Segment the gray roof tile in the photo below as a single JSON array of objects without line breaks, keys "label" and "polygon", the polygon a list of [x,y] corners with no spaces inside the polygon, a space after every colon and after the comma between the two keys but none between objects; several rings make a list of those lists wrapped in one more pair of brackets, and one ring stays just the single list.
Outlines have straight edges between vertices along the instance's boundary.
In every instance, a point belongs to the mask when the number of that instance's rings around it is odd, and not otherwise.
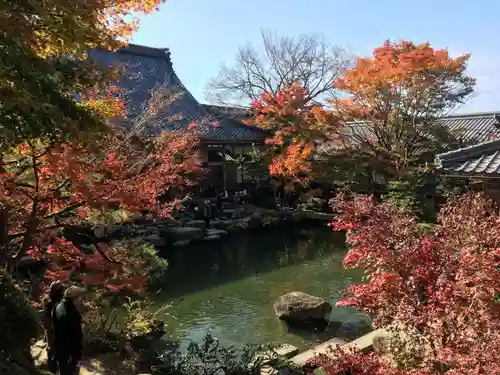
[{"label": "gray roof tile", "polygon": [[459,115],[455,115],[443,117],[440,121],[440,123],[450,130],[455,136],[459,137],[462,141],[476,143],[485,142],[493,139],[500,138],[500,112],[489,112],[487,113],[476,113]]},{"label": "gray roof tile", "polygon": [[[97,50],[89,50],[88,55],[97,65],[122,67],[124,72],[120,80],[117,84],[122,90],[128,113],[128,118],[132,121],[142,112],[151,95],[152,90],[162,85],[171,93],[169,103],[165,105],[154,124],[149,124],[143,133],[147,135],[155,135],[165,130],[174,131],[186,129],[191,122],[196,121],[203,138],[208,141],[248,141],[259,140],[264,137],[264,132],[254,127],[248,126],[230,118],[217,118],[194,98],[182,83],[174,71],[168,50],[131,44],[117,51]],[[211,126],[212,120],[217,120],[218,126]]]},{"label": "gray roof tile", "polygon": [[218,118],[228,118],[240,121],[248,119],[252,117],[252,113],[249,108],[241,107],[228,106],[205,104],[201,104],[207,111],[213,115]]},{"label": "gray roof tile", "polygon": [[480,143],[476,145],[437,155],[436,162],[438,168],[450,173],[456,173],[462,175],[475,175],[500,176],[500,140],[494,140]]},{"label": "gray roof tile", "polygon": [[[438,120],[436,125],[449,130],[451,134],[456,138],[459,144],[475,144],[488,141],[494,139],[500,139],[500,112],[490,112],[486,113],[477,113],[445,116]],[[332,147],[342,146],[344,144],[351,146],[358,146],[361,140],[372,139],[374,142],[376,138],[370,126],[367,126],[367,121],[360,121],[358,122],[348,122],[344,128],[339,129],[336,134],[339,139],[332,144],[326,144],[322,146],[326,152]]]}]

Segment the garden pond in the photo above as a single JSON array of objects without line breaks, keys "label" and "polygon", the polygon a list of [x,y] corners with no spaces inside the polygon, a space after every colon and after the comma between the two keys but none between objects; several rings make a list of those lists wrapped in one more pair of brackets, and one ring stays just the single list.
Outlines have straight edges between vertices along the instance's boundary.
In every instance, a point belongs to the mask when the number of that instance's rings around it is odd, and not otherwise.
[{"label": "garden pond", "polygon": [[[292,328],[276,318],[273,308],[273,302],[276,297],[291,291],[300,291],[324,298],[334,305],[342,297],[342,293],[349,284],[360,281],[361,275],[358,270],[344,270],[343,259],[346,252],[343,235],[332,231],[326,227],[291,226],[286,228],[279,228],[234,235],[217,242],[208,242],[187,247],[171,248],[165,251],[170,265],[161,288],[154,296],[155,307],[160,308],[170,304],[170,308],[162,309],[157,318],[165,321],[167,330],[166,340],[174,342],[184,348],[191,340],[200,342],[208,331],[225,345],[264,344],[291,344],[303,350],[336,336],[333,324],[322,330]],[[328,319],[332,322],[346,322],[366,320],[364,315],[351,309],[334,307]]]}]

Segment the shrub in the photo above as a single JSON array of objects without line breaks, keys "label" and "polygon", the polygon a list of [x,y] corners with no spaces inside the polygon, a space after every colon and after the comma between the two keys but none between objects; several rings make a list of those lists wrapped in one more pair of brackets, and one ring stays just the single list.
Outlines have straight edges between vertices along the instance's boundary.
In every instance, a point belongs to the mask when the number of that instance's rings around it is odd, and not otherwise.
[{"label": "shrub", "polygon": [[[439,213],[435,226],[422,230],[415,215],[408,211],[387,202],[379,204],[372,198],[360,196],[347,200],[340,196],[335,202],[338,214],[334,220],[333,227],[340,230],[352,229],[347,240],[352,245],[344,260],[344,265],[349,268],[360,268],[365,274],[364,283],[350,285],[347,290],[350,296],[336,305],[357,308],[371,315],[376,328],[395,323],[412,328],[399,338],[392,342],[399,351],[413,352],[414,358],[410,360],[407,356],[392,356],[391,362],[396,365],[396,369],[417,366],[414,370],[424,374],[419,365],[424,365],[427,374],[467,375],[498,374],[500,370],[493,354],[500,352],[500,304],[495,300],[500,282],[499,262],[500,256],[500,207],[482,194],[468,194],[448,200]],[[407,349],[416,343],[422,350]],[[414,361],[419,356],[425,357],[420,361]]]},{"label": "shrub", "polygon": [[0,347],[0,374],[22,374],[23,372],[30,373],[34,371],[30,351],[32,340],[37,337],[39,327],[36,312],[30,305],[28,300],[22,292],[16,285],[9,274],[5,269],[0,269],[0,330],[1,334]]},{"label": "shrub", "polygon": [[[135,291],[130,288],[110,288],[112,284],[93,283],[87,282],[89,292],[86,299],[86,311],[84,318],[86,325],[87,353],[98,353],[116,350],[125,340],[140,334],[146,334],[145,330],[150,327],[157,313],[152,308],[143,291]],[[140,270],[148,279],[147,285],[149,289],[159,284],[167,267],[167,261],[159,257],[153,246],[137,241],[129,241],[117,242],[109,249],[115,259],[124,259],[128,257],[134,260],[131,264],[140,264]],[[133,276],[132,267],[128,271]],[[92,281],[89,277],[88,281]]]},{"label": "shrub", "polygon": [[[192,342],[189,346],[186,352],[182,353],[175,351],[167,351],[157,358],[154,368],[153,375],[259,375],[266,362],[272,365],[275,369],[279,369],[293,367],[287,361],[275,354],[272,346],[254,346],[248,345],[241,348],[237,348],[233,346],[227,347],[223,347],[218,340],[207,334],[201,344]],[[267,356],[261,353],[274,353]]]},{"label": "shrub", "polygon": [[436,204],[435,199],[438,180],[433,170],[415,170],[411,175],[398,180],[389,181],[387,194],[385,198],[393,204],[398,207],[410,210],[420,218],[425,221],[435,221],[436,217]]},{"label": "shrub", "polygon": [[86,354],[100,354],[112,351],[120,350],[125,342],[132,339],[150,334],[158,322],[156,319],[157,314],[165,308],[154,310],[149,300],[145,298],[136,299],[113,292],[106,292],[101,290],[92,294],[86,301],[85,327],[86,333],[85,338],[87,342],[86,349]]}]

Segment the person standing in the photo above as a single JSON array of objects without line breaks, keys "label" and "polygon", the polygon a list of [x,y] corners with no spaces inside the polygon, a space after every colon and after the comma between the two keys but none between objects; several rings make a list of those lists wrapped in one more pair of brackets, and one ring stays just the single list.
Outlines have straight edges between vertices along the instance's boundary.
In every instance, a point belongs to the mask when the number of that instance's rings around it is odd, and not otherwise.
[{"label": "person standing", "polygon": [[218,218],[222,218],[223,216],[223,201],[222,192],[219,192],[216,197],[216,209],[217,213],[216,214]]},{"label": "person standing", "polygon": [[210,221],[212,212],[212,204],[210,200],[208,199],[207,198],[204,202],[204,206],[203,215],[206,227],[206,230],[210,229]]},{"label": "person standing", "polygon": [[49,286],[48,292],[43,301],[42,320],[42,324],[45,331],[45,340],[47,344],[47,354],[49,371],[55,374],[57,373],[57,361],[55,357],[53,341],[53,333],[52,314],[54,309],[62,300],[64,292],[64,288],[62,282],[56,281]]},{"label": "person standing", "polygon": [[60,375],[73,375],[78,374],[78,366],[79,362],[82,358],[83,340],[82,317],[77,307],[82,301],[86,290],[75,286],[71,286],[65,290],[63,299],[55,308],[52,313],[54,345],[55,356],[59,367]]}]

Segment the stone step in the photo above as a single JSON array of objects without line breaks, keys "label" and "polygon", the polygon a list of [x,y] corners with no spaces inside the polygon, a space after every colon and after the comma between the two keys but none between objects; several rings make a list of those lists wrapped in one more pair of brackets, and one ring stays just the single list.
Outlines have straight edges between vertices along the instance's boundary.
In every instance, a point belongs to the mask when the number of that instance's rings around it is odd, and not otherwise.
[{"label": "stone step", "polygon": [[298,354],[299,350],[295,346],[287,344],[283,344],[278,347],[273,349],[266,352],[261,353],[257,354],[255,359],[258,359],[262,361],[262,364],[268,364],[274,361],[278,357],[289,359]]},{"label": "stone step", "polygon": [[378,337],[383,337],[387,335],[387,331],[384,329],[377,329],[367,334],[362,336],[355,340],[348,343],[344,341],[337,338],[334,338],[319,345],[309,350],[299,354],[290,359],[291,361],[300,366],[304,365],[312,359],[317,356],[321,354],[328,355],[329,349],[333,347],[340,346],[355,346],[359,350],[365,352],[372,350],[373,346],[374,339]]},{"label": "stone step", "polygon": [[347,344],[347,345],[351,345],[355,346],[359,350],[364,352],[368,352],[373,349],[374,341],[378,338],[380,338],[388,336],[388,331],[382,328],[380,328],[360,337],[357,339]]},{"label": "stone step", "polygon": [[278,370],[272,367],[272,362],[276,360],[278,356],[279,357],[289,359],[296,355],[299,351],[294,345],[284,344],[272,350],[263,353],[257,354],[255,360],[261,360],[263,366],[260,371],[260,375],[286,375],[290,373],[288,369],[284,369]]},{"label": "stone step", "polygon": [[291,361],[297,365],[302,366],[318,355],[321,354],[326,354],[331,347],[341,346],[347,343],[345,341],[338,338],[333,338],[329,340],[319,345],[318,345],[311,349],[301,353],[291,358]]}]

